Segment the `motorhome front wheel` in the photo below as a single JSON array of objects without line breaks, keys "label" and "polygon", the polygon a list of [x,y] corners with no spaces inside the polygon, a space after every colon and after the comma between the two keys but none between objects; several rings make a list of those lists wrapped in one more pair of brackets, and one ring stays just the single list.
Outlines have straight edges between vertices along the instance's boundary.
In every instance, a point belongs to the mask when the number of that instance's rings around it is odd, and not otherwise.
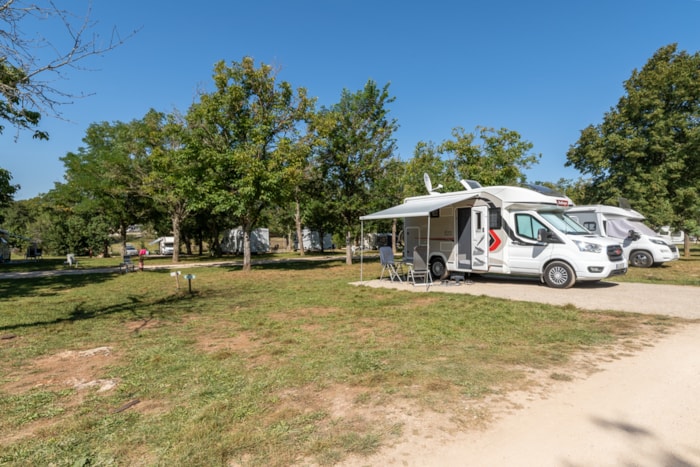
[{"label": "motorhome front wheel", "polygon": [[637,267],[647,268],[653,266],[653,256],[649,252],[642,250],[636,250],[631,253],[629,261],[632,266]]},{"label": "motorhome front wheel", "polygon": [[571,287],[575,282],[575,274],[572,268],[567,263],[560,261],[554,261],[546,266],[544,273],[544,279],[547,285],[553,288],[561,288],[563,289]]}]

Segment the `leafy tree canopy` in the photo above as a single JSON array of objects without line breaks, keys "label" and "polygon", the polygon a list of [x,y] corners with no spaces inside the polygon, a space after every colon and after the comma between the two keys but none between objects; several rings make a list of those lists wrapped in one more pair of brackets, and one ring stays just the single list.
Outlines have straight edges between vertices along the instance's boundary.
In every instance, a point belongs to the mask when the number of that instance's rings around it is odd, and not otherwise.
[{"label": "leafy tree canopy", "polygon": [[697,231],[700,214],[700,53],[691,54],[677,50],[676,43],[661,48],[653,55],[641,70],[634,70],[631,76],[624,84],[625,93],[616,106],[606,113],[601,124],[589,126],[582,131],[579,140],[567,151],[567,164],[590,176],[589,184],[586,188],[586,202],[617,205],[619,197],[627,198],[634,208],[644,214],[653,226],[670,225],[686,231]]}]

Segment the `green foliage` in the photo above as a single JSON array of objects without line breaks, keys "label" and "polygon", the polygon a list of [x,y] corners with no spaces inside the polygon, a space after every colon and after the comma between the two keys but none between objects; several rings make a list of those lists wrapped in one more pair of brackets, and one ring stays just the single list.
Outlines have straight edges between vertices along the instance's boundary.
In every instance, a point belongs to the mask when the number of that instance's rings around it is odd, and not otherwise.
[{"label": "green foliage", "polygon": [[12,203],[14,195],[20,186],[11,184],[12,176],[8,170],[0,168],[0,224],[4,223],[4,210]]},{"label": "green foliage", "polygon": [[[325,200],[326,209],[332,214],[338,224],[346,228],[347,261],[351,262],[350,248],[351,236],[358,223],[358,218],[372,209],[389,207],[399,194],[391,184],[384,185],[385,189],[394,191],[375,192],[380,180],[388,175],[395,146],[394,132],[398,129],[396,121],[389,118],[388,105],[395,100],[388,93],[388,84],[380,89],[375,82],[369,80],[363,89],[355,93],[343,89],[340,101],[329,109],[324,109],[313,119],[312,128],[316,135],[315,160],[321,174],[318,190],[322,190]],[[385,205],[373,204],[373,200],[384,200]]]},{"label": "green foliage", "polygon": [[426,194],[423,174],[427,173],[436,183],[440,183],[447,187],[446,190],[458,190],[458,184],[454,176],[450,171],[450,164],[442,159],[440,154],[434,143],[421,141],[415,146],[413,157],[404,164],[404,171],[401,178],[401,185],[403,189],[403,197],[417,196]]},{"label": "green foliage", "polygon": [[[298,139],[299,126],[303,123],[314,102],[306,96],[306,89],[300,88],[294,91],[288,82],[278,82],[271,66],[263,64],[256,68],[253,58],[245,57],[240,63],[234,62],[229,66],[222,61],[215,65],[213,78],[216,89],[200,96],[200,101],[190,108],[187,118],[192,137],[189,142],[197,157],[205,161],[207,174],[205,201],[211,212],[224,214],[231,221],[231,225],[241,225],[246,233],[246,239],[252,230],[260,224],[266,210],[276,204],[288,201],[298,177],[304,154],[295,143]],[[250,269],[250,244],[246,241],[244,256],[245,268]]]},{"label": "green foliage", "polygon": [[[10,64],[5,56],[0,56],[0,122],[5,121],[20,129],[28,129],[37,126],[41,117],[40,113],[34,110],[27,108],[23,105],[21,86],[25,85],[27,80],[27,75],[25,71],[20,68]],[[35,139],[48,139],[48,135],[45,131],[35,130],[33,136]],[[4,7],[0,11],[0,18],[4,19]],[[0,124],[0,136],[5,129],[4,125]],[[2,37],[6,36],[3,31]]]},{"label": "green foliage", "polygon": [[465,132],[462,128],[454,128],[452,134],[454,139],[443,142],[440,146],[441,153],[451,154],[452,158],[449,163],[453,172],[458,178],[475,180],[483,186],[504,185],[519,185],[527,180],[522,170],[529,168],[542,156],[528,153],[533,148],[533,144],[522,140],[520,135],[514,131],[502,128],[497,131],[491,128],[477,127],[478,137],[482,143],[476,141],[477,135]]},{"label": "green foliage", "polygon": [[641,70],[634,70],[631,76],[624,84],[625,94],[614,108],[607,112],[601,124],[585,128],[577,142],[567,152],[567,164],[590,176],[585,201],[616,205],[620,197],[627,198],[635,209],[643,213],[654,226],[669,225],[685,231],[697,232],[700,210],[700,53],[691,55],[683,51],[677,51],[677,45],[673,44],[659,49]]}]

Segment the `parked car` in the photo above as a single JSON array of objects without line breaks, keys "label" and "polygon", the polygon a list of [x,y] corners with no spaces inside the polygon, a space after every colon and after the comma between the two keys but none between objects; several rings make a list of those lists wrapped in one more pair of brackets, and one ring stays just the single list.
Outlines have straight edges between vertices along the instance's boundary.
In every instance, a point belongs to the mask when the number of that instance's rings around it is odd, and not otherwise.
[{"label": "parked car", "polygon": [[126,244],[126,246],[124,252],[124,256],[138,256],[138,250],[131,244]]}]

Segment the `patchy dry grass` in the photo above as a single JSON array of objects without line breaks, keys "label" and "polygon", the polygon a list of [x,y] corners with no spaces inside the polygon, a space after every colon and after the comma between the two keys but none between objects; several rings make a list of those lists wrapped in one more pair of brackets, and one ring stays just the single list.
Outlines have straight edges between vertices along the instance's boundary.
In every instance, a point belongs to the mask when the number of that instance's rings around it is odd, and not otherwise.
[{"label": "patchy dry grass", "polygon": [[[0,281],[0,329],[0,464],[7,465],[329,465],[375,453],[382,447],[435,430],[446,431],[481,427],[494,416],[494,407],[514,392],[534,390],[548,384],[570,381],[590,369],[599,354],[609,359],[649,342],[674,324],[671,319],[620,313],[590,313],[574,308],[454,295],[426,295],[350,286],[359,276],[358,266],[347,267],[339,262],[268,264],[245,274],[236,267],[197,267],[191,295],[181,279],[179,291],[168,271],[149,271],[135,274],[62,276]],[[378,263],[365,263],[365,274],[379,276]]]}]

